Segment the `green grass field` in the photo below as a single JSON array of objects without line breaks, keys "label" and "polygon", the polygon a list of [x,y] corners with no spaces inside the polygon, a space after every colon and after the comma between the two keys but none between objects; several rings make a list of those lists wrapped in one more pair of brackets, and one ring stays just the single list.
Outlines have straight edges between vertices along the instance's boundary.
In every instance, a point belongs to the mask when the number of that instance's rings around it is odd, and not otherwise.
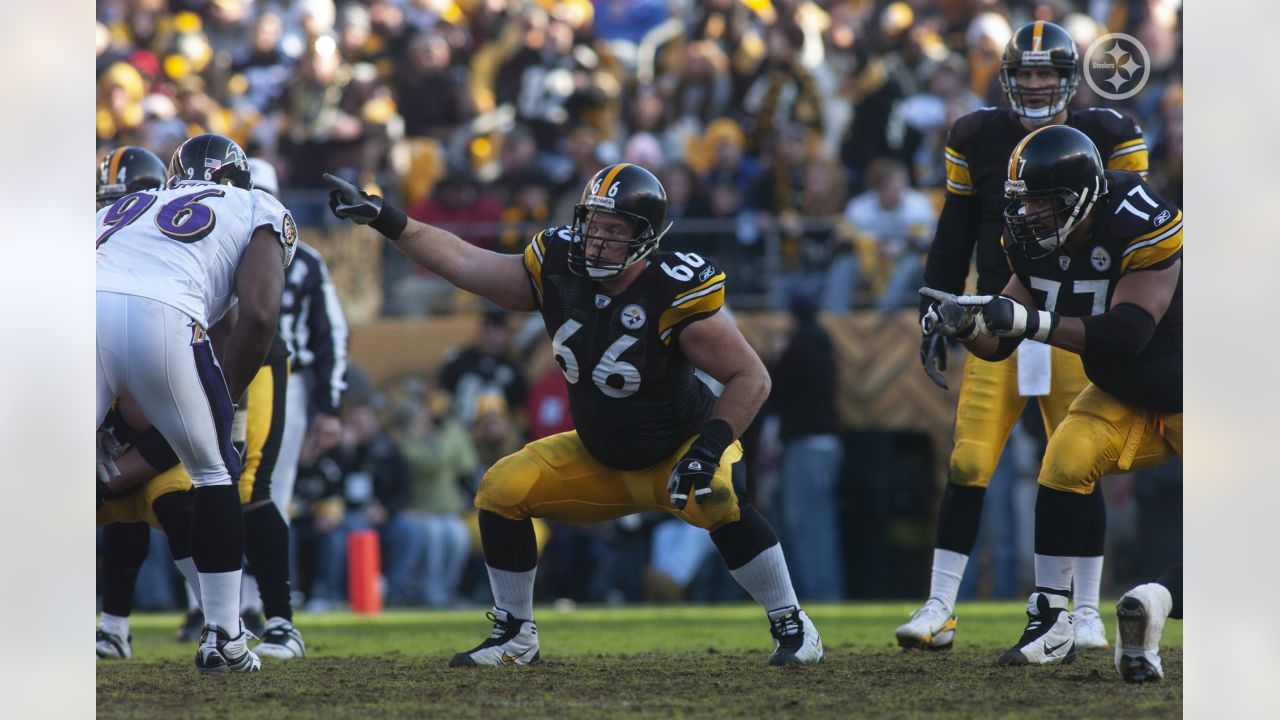
[{"label": "green grass field", "polygon": [[[260,674],[198,676],[193,668],[194,646],[172,640],[179,615],[136,615],[133,619],[134,659],[97,662],[98,718],[352,718],[851,717],[1180,717],[1182,713],[1182,622],[1168,623],[1162,648],[1165,681],[1147,686],[1126,686],[1113,669],[1110,651],[1082,652],[1073,665],[1014,669],[996,667],[996,655],[1017,639],[1025,622],[1023,602],[962,604],[955,650],[941,653],[903,652],[896,647],[892,631],[915,607],[907,603],[807,605],[826,645],[826,661],[816,666],[774,668],[765,664],[773,645],[761,610],[749,605],[580,609],[566,613],[539,607],[537,613],[543,665],[511,669],[446,667],[452,653],[475,646],[491,629],[482,612],[389,612],[372,619],[343,614],[299,615],[296,619],[307,640],[308,658],[286,662],[265,660]],[[1109,637],[1114,637],[1114,617],[1105,615]]]}]

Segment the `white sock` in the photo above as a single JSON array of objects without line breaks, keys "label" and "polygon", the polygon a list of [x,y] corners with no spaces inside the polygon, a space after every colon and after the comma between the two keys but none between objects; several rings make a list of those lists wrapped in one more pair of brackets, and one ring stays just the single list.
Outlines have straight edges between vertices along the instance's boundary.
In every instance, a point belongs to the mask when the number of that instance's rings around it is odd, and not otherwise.
[{"label": "white sock", "polygon": [[101,612],[99,620],[99,628],[103,631],[127,639],[129,635],[129,618],[112,615],[105,612]]},{"label": "white sock", "polygon": [[1060,595],[1066,597],[1070,592],[1076,557],[1042,555],[1038,553],[1034,555],[1035,579],[1037,587],[1055,590]]},{"label": "white sock", "polygon": [[200,585],[199,574],[195,566],[193,558],[189,556],[173,562],[186,580],[185,586],[188,603],[188,610],[200,609]]},{"label": "white sock", "polygon": [[251,610],[260,612],[262,608],[258,583],[255,576],[251,574],[244,574],[241,581],[240,606],[242,613],[247,612]]},{"label": "white sock", "polygon": [[503,571],[486,565],[490,579],[496,606],[511,613],[515,617],[522,620],[532,620],[533,614],[532,608],[534,583],[536,568],[522,572]]},{"label": "white sock", "polygon": [[1075,609],[1087,608],[1098,609],[1100,598],[1100,587],[1104,558],[1100,556],[1076,558],[1075,565],[1073,595]]},{"label": "white sock", "polygon": [[202,604],[207,624],[221,628],[232,637],[238,636],[240,627],[239,610],[240,586],[242,570],[236,570],[231,572],[215,573],[199,573],[199,581],[201,589]]},{"label": "white sock", "polygon": [[730,571],[735,580],[768,612],[784,609],[792,606],[800,607],[792,584],[783,552],[780,545],[775,543],[739,568]]},{"label": "white sock", "polygon": [[934,551],[929,599],[939,601],[949,612],[954,610],[959,588],[967,565],[968,555],[935,547]]}]

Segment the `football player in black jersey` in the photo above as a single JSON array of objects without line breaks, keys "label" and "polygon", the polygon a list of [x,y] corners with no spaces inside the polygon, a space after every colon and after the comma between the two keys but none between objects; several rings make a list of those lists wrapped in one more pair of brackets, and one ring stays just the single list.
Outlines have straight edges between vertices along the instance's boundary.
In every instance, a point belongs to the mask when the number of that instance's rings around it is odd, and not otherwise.
[{"label": "football player in black jersey", "polygon": [[[947,182],[945,201],[926,263],[925,285],[957,295],[964,292],[971,261],[976,256],[978,293],[999,293],[1011,274],[1000,246],[1005,171],[1011,150],[1031,131],[1047,125],[1065,124],[1083,131],[1105,154],[1107,168],[1146,174],[1149,158],[1141,128],[1111,109],[1067,110],[1080,78],[1079,59],[1075,43],[1065,30],[1051,22],[1035,21],[1019,28],[1005,48],[999,77],[1012,108],[983,108],[958,119],[950,130],[945,151]],[[960,583],[977,538],[984,495],[1009,436],[1028,399],[1019,389],[1019,365],[1029,377],[1037,369],[1049,377],[1046,385],[1025,387],[1026,393],[1045,393],[1038,396],[1042,419],[1049,434],[1064,419],[1069,404],[1087,383],[1077,355],[1031,342],[1006,361],[992,362],[971,356],[966,359],[957,405],[954,441],[949,463],[948,479],[939,510],[929,598],[895,633],[900,646],[939,650],[950,648],[956,629],[955,604]],[[1089,545],[1080,561],[1075,592],[1077,642],[1080,647],[1106,647],[1105,631],[1097,610],[1105,533],[1105,510],[1100,492],[1095,498]],[[943,389],[948,386],[939,371],[946,368],[946,339],[933,334],[923,339],[921,358],[927,372]]]},{"label": "football player in black jersey", "polygon": [[978,357],[996,361],[1009,357],[1025,339],[1042,342],[1081,356],[1088,382],[1049,439],[1038,480],[1035,543],[1036,589],[1028,601],[1029,622],[1020,640],[998,659],[1003,666],[1070,662],[1076,655],[1072,616],[1065,612],[1078,558],[1088,545],[1090,496],[1104,474],[1148,468],[1182,454],[1182,212],[1135,173],[1105,170],[1100,153],[1086,134],[1067,126],[1048,126],[1035,131],[1016,146],[1008,162],[1005,188],[1013,202],[1004,210],[1004,249],[1012,275],[999,295],[955,297],[937,289],[921,288],[932,302],[921,323],[926,333],[956,336]]},{"label": "football player in black jersey", "polygon": [[[532,608],[536,547],[531,517],[577,524],[598,522],[638,512],[663,510],[708,531],[735,578],[767,611],[775,646],[771,665],[821,661],[824,650],[814,625],[799,606],[775,532],[746,496],[740,436],[769,394],[770,379],[762,363],[722,308],[726,274],[710,260],[691,253],[658,252],[659,241],[668,229],[666,192],[658,180],[641,166],[623,163],[602,168],[585,186],[571,225],[538,232],[521,256],[497,254],[466,243],[447,231],[408,219],[401,211],[329,174],[333,214],[373,227],[393,242],[407,257],[460,287],[514,311],[541,311],[557,362],[566,376],[575,430],[538,440],[495,463],[484,476],[476,497],[483,549],[495,598],[492,635],[476,648],[453,656],[450,666],[528,664],[541,659]],[[725,385],[718,399],[693,373],[696,367]]]}]

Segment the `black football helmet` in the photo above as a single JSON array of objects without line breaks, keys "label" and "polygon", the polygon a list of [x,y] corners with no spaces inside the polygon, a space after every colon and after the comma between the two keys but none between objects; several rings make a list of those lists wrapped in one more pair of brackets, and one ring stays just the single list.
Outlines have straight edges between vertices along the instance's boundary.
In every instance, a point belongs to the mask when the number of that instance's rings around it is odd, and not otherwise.
[{"label": "black football helmet", "polygon": [[1018,247],[1031,259],[1044,257],[1058,250],[1070,234],[1091,211],[1098,199],[1106,195],[1108,190],[1103,162],[1095,145],[1083,132],[1066,125],[1052,125],[1033,131],[1017,145],[1009,160],[1005,194],[1014,201],[1003,210],[1006,240]]},{"label": "black football helmet", "polygon": [[[573,224],[573,241],[569,251],[569,268],[575,274],[597,280],[613,277],[653,252],[671,225],[666,222],[667,196],[662,183],[645,168],[630,163],[619,163],[602,168],[588,182],[574,211]],[[595,213],[611,213],[627,217],[633,224],[631,237],[621,238],[588,235]],[[629,251],[622,261],[606,261],[601,250],[588,257],[588,246],[591,240],[603,241],[602,247],[608,247],[608,243],[626,243]]]},{"label": "black football helmet", "polygon": [[111,204],[125,195],[142,190],[164,187],[167,177],[165,163],[155,154],[144,148],[136,146],[124,146],[113,150],[101,161],[97,173],[97,205],[99,209]]},{"label": "black football helmet", "polygon": [[[1000,81],[1014,111],[1032,124],[1043,125],[1064,109],[1076,92],[1081,75],[1079,54],[1074,40],[1061,26],[1045,21],[1034,21],[1023,26],[1015,32],[1004,50],[1001,63]],[[1034,89],[1020,85],[1017,80],[1017,70],[1024,67],[1051,67],[1059,73],[1059,80],[1056,85]]]},{"label": "black football helmet", "polygon": [[233,140],[218,134],[206,133],[189,138],[177,148],[171,158],[168,169],[170,186],[180,181],[193,180],[202,180],[231,185],[247,190],[253,187],[246,154]]}]

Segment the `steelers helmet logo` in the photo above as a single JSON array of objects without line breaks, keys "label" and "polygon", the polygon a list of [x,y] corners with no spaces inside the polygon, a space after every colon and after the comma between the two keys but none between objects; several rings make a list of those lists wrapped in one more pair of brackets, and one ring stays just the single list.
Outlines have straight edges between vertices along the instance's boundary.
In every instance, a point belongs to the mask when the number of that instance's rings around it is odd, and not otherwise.
[{"label": "steelers helmet logo", "polygon": [[638,329],[644,325],[646,321],[646,315],[643,309],[637,304],[630,304],[623,309],[620,316],[621,322],[626,329],[633,330]]},{"label": "steelers helmet logo", "polygon": [[1095,270],[1102,272],[1107,270],[1111,264],[1111,257],[1107,250],[1101,246],[1095,246],[1092,251],[1090,257],[1091,263]]}]

